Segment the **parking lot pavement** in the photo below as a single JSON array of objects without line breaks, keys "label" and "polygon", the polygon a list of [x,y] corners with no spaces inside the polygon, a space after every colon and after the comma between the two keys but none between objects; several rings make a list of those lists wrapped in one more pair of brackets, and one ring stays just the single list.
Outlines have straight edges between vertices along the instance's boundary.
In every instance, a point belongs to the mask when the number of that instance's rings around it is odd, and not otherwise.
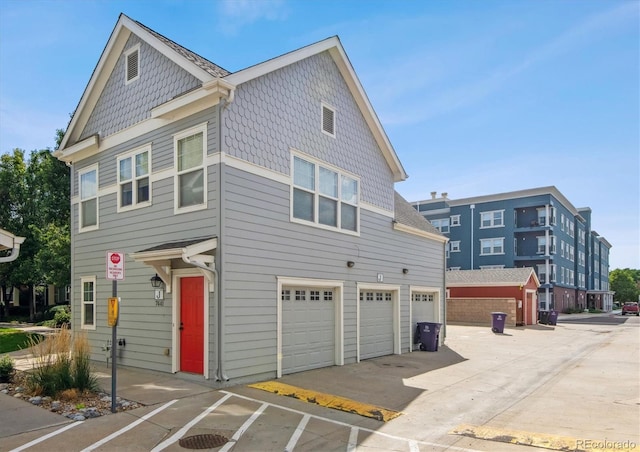
[{"label": "parking lot pavement", "polygon": [[[505,334],[494,334],[488,327],[448,326],[447,345],[436,352],[420,352],[379,358],[358,363],[284,376],[279,382],[401,411],[400,417],[384,422],[240,385],[220,390],[167,375],[119,368],[118,391],[124,398],[143,398],[148,406],[79,423],[59,425],[47,424],[40,428],[0,434],[0,450],[55,450],[185,450],[180,441],[205,441],[211,450],[238,451],[269,450],[325,450],[496,451],[534,450],[504,441],[525,443],[526,438],[539,438],[533,448],[554,450],[552,440],[562,437],[580,446],[626,445],[640,445],[640,434],[637,427],[640,416],[639,350],[640,346],[640,320],[626,317],[624,323],[612,324],[605,321],[586,323],[560,321],[555,327],[543,325],[505,329]],[[0,395],[0,426],[4,420],[4,396]]]}]

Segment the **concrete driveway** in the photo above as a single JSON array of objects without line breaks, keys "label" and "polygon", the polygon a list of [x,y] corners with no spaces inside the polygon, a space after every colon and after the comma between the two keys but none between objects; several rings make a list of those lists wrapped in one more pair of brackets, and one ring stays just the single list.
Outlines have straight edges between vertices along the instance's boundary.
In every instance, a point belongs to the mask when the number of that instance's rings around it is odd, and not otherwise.
[{"label": "concrete driveway", "polygon": [[[387,423],[241,385],[219,390],[164,374],[118,369],[118,395],[148,404],[142,408],[77,423],[57,422],[49,416],[39,427],[28,424],[29,413],[10,410],[6,400],[0,394],[0,426],[5,424],[7,416],[20,416],[26,428],[9,432],[0,429],[0,450],[185,450],[202,440],[209,450],[238,451],[271,450],[403,450],[407,451],[472,450],[491,451],[538,450],[638,450],[640,417],[640,319],[608,315],[561,316],[556,327],[543,325],[505,329],[505,334],[492,334],[490,327],[448,326],[447,345],[436,352],[419,352],[364,361],[360,363],[285,376],[277,382],[402,412]],[[100,371],[107,387],[109,375]]]}]

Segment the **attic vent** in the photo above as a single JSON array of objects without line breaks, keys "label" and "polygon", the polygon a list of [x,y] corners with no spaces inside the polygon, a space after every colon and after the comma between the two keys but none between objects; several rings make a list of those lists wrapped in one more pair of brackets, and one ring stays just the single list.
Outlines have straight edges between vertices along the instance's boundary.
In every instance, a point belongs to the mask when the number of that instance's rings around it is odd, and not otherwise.
[{"label": "attic vent", "polygon": [[135,48],[126,53],[126,83],[129,83],[137,79],[139,75],[139,48],[137,45]]},{"label": "attic vent", "polygon": [[323,104],[322,107],[322,131],[330,136],[335,137],[335,110]]}]

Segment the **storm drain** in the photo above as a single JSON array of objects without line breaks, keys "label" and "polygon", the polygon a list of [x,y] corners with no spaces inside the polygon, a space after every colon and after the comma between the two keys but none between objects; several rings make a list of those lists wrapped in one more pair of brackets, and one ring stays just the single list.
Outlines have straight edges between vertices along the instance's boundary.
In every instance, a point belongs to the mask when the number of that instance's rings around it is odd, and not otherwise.
[{"label": "storm drain", "polygon": [[227,443],[229,439],[224,436],[217,434],[201,434],[185,437],[179,440],[179,445],[184,448],[189,449],[210,449],[219,447]]}]

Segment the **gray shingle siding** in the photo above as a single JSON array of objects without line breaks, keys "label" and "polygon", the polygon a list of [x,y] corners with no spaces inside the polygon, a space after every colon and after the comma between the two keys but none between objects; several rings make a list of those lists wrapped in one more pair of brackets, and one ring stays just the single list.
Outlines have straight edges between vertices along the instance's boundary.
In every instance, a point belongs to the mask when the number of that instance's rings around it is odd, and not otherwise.
[{"label": "gray shingle siding", "polygon": [[[178,95],[200,86],[200,81],[191,75],[143,41],[137,35],[132,34],[127,43],[80,137],[79,141],[98,133],[102,139],[115,133],[149,118],[151,109],[169,100]],[[125,85],[125,69],[126,59],[124,52],[140,43],[139,64],[139,79]]]},{"label": "gray shingle siding", "polygon": [[[289,174],[291,147],[350,172],[361,176],[361,200],[391,211],[394,204],[393,176],[345,82],[327,51],[245,83],[237,87],[234,101],[226,108],[223,122],[225,151],[231,155],[280,173]],[[321,102],[325,102],[336,109],[336,139],[321,132]]]}]

